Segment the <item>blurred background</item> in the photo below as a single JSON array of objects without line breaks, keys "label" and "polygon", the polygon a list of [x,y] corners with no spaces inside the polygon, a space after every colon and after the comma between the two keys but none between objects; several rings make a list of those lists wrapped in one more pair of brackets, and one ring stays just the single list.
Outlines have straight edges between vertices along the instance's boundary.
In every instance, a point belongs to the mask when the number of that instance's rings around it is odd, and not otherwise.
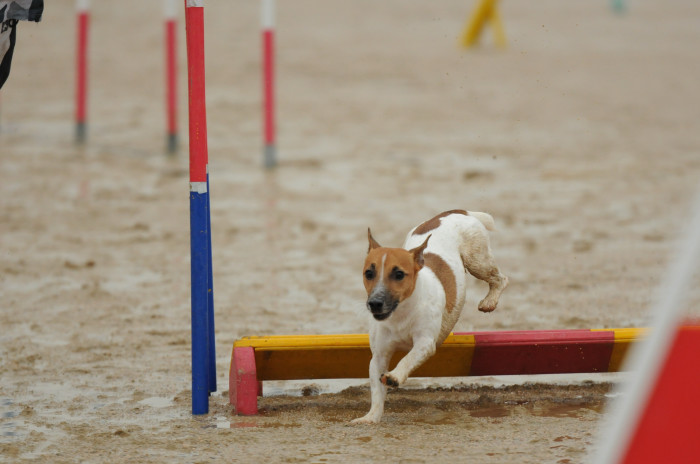
[{"label": "blurred background", "polygon": [[[459,208],[492,213],[499,230],[491,236],[494,255],[510,282],[496,313],[479,314],[475,307],[487,290],[481,282],[472,282],[463,316],[455,330],[635,327],[649,323],[647,312],[699,184],[700,7],[695,1],[629,1],[617,12],[615,2],[505,1],[498,4],[508,46],[499,48],[487,23],[478,46],[464,50],[458,40],[477,3],[448,0],[434,2],[293,0],[277,3],[276,26],[277,168],[263,169],[260,2],[207,1],[205,5],[206,85],[219,385],[225,385],[232,341],[244,335],[367,332],[361,272],[368,225],[381,245],[400,246],[408,229],[444,210]],[[18,402],[59,411],[72,401],[76,423],[90,416],[97,395],[116,401],[135,378],[149,377],[130,401],[177,392],[175,417],[184,417],[189,385],[189,248],[186,55],[183,5],[177,1],[179,154],[166,155],[165,72],[163,2],[153,1],[90,2],[87,140],[82,146],[74,143],[76,16],[74,1],[47,1],[42,23],[19,23],[11,75],[0,93],[0,273],[1,373],[4,395]],[[700,297],[696,285],[688,308],[696,308]]]}]

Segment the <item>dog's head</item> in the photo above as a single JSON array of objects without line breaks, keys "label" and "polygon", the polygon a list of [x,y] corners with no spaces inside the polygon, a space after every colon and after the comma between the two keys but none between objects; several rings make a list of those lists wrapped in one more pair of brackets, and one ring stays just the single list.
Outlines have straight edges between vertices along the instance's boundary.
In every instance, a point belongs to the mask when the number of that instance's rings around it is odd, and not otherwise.
[{"label": "dog's head", "polygon": [[398,248],[384,248],[377,243],[368,228],[369,247],[363,270],[364,284],[368,295],[367,307],[377,321],[385,320],[390,316],[400,303],[411,296],[415,288],[418,273],[424,264],[423,251],[427,246],[430,236],[428,236],[423,244],[413,249],[409,250]]}]

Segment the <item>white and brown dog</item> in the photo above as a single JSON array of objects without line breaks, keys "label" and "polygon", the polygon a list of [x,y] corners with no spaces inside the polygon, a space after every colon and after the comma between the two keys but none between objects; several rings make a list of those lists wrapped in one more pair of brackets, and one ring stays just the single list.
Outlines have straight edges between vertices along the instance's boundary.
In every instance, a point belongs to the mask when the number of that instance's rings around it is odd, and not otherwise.
[{"label": "white and brown dog", "polygon": [[[368,228],[369,249],[364,268],[364,284],[368,294],[367,307],[371,313],[370,326],[370,343],[372,357],[369,368],[371,391],[371,409],[365,416],[354,420],[353,423],[377,423],[381,420],[388,386],[396,387],[403,384],[414,370],[432,356],[450,333],[458,319],[465,301],[467,281],[466,271],[489,284],[489,292],[477,307],[481,312],[489,312],[495,309],[502,291],[506,288],[508,280],[498,269],[490,250],[488,230],[494,230],[494,219],[487,213],[454,210],[440,214],[410,231],[402,248],[384,248],[377,243]],[[407,350],[407,354],[391,372],[387,372],[392,355],[398,350]]]}]

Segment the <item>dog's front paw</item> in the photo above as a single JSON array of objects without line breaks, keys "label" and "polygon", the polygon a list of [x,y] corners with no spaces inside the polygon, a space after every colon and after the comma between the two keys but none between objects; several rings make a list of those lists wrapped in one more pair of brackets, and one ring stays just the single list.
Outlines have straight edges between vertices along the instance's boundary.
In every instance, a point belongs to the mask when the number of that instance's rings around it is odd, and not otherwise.
[{"label": "dog's front paw", "polygon": [[383,384],[390,387],[399,387],[400,383],[398,379],[391,374],[387,373],[386,373],[382,375],[380,379]]},{"label": "dog's front paw", "polygon": [[363,417],[352,420],[350,423],[354,425],[375,424],[379,423],[379,418],[369,414],[368,414],[364,416]]}]

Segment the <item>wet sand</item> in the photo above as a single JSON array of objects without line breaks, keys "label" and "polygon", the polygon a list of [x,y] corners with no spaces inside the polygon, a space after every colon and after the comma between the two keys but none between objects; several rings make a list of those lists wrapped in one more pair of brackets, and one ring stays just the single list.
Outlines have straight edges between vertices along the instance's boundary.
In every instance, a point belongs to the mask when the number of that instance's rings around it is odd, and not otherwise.
[{"label": "wet sand", "polygon": [[[219,390],[206,417],[190,416],[188,159],[185,143],[178,157],[166,158],[160,2],[96,2],[93,8],[88,140],[84,148],[73,145],[73,2],[51,1],[40,25],[20,24],[12,73],[0,96],[0,424],[0,461],[260,462],[368,462],[581,462],[595,443],[611,381],[603,375],[583,384],[496,386],[464,380],[460,387],[400,390],[389,395],[386,417],[379,426],[353,427],[346,424],[369,408],[369,389],[357,386],[337,393],[263,397],[259,417],[235,417],[226,399],[232,341],[245,335],[367,332],[361,277],[368,225],[381,244],[399,246],[408,229],[441,211],[456,208],[491,212],[499,229],[491,236],[495,258],[511,282],[496,312],[484,315],[475,309],[487,288],[471,281],[466,306],[455,331],[635,327],[649,324],[647,311],[671,256],[700,175],[698,106],[700,7],[692,2],[631,2],[625,16],[613,15],[607,4],[507,3],[501,9],[510,47],[498,51],[486,34],[483,46],[466,53],[455,46],[471,5],[452,1],[427,4],[297,1],[278,5],[279,167],[263,173],[260,112],[258,4],[206,2],[207,90]],[[180,97],[186,96],[184,26],[180,22]],[[700,295],[695,284],[689,307],[699,308]],[[186,107],[182,104],[179,121],[186,140]]]}]

